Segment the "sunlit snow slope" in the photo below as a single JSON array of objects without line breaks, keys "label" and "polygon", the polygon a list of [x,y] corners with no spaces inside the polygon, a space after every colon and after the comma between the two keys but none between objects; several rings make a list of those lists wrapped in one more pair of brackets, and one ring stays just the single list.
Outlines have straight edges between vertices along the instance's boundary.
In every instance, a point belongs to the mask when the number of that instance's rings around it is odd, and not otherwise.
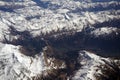
[{"label": "sunlit snow slope", "polygon": [[97,66],[101,66],[99,65],[104,64],[106,60],[109,64],[111,60],[110,57],[120,59],[120,42],[119,44],[120,38],[120,0],[0,0],[0,80],[72,80],[96,80],[94,75],[100,73]]}]

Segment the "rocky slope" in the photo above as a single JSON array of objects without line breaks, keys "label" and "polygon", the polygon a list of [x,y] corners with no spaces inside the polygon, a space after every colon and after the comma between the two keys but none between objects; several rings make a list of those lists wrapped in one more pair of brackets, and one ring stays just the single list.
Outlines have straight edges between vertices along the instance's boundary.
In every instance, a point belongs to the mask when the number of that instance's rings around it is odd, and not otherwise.
[{"label": "rocky slope", "polygon": [[[120,42],[119,44],[120,38],[120,0],[5,0],[1,0],[0,3],[0,79],[3,80],[96,80],[96,77],[93,75],[99,75],[101,68],[97,67],[107,63],[108,65],[112,62],[119,61],[120,57]],[[117,58],[119,60],[114,60],[113,58]]]}]

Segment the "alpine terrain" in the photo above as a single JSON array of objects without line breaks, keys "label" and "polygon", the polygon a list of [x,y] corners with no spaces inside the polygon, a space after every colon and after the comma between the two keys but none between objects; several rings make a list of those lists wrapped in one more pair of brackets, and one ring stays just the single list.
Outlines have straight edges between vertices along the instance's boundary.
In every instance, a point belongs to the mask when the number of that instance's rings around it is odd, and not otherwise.
[{"label": "alpine terrain", "polygon": [[0,0],[0,80],[120,80],[120,0]]}]

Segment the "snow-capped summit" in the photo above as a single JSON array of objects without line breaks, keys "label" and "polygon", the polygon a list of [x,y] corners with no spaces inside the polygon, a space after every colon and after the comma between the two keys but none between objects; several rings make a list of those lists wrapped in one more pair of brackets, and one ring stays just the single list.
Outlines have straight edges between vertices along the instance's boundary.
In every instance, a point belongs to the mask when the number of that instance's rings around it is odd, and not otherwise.
[{"label": "snow-capped summit", "polygon": [[[101,66],[109,68],[111,65],[114,70],[114,66],[109,64],[113,64],[119,67],[120,65],[116,65],[117,61],[119,61],[120,57],[120,42],[119,44],[120,38],[120,0],[0,0],[0,80],[97,80],[96,77],[102,74],[102,68],[98,68]],[[113,61],[115,63],[110,63]],[[116,59],[118,60],[113,60]]]}]

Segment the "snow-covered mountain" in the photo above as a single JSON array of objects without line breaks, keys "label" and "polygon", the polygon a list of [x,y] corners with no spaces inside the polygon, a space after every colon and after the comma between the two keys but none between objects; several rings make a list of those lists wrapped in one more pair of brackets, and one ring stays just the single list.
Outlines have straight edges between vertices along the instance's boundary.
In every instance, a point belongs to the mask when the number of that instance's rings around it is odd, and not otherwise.
[{"label": "snow-covered mountain", "polygon": [[110,62],[115,62],[119,68],[120,61],[119,63],[120,55],[120,42],[119,44],[120,38],[120,0],[0,0],[0,80],[97,80],[96,76],[102,73],[102,68],[98,68],[102,65],[109,64],[113,64]]}]

